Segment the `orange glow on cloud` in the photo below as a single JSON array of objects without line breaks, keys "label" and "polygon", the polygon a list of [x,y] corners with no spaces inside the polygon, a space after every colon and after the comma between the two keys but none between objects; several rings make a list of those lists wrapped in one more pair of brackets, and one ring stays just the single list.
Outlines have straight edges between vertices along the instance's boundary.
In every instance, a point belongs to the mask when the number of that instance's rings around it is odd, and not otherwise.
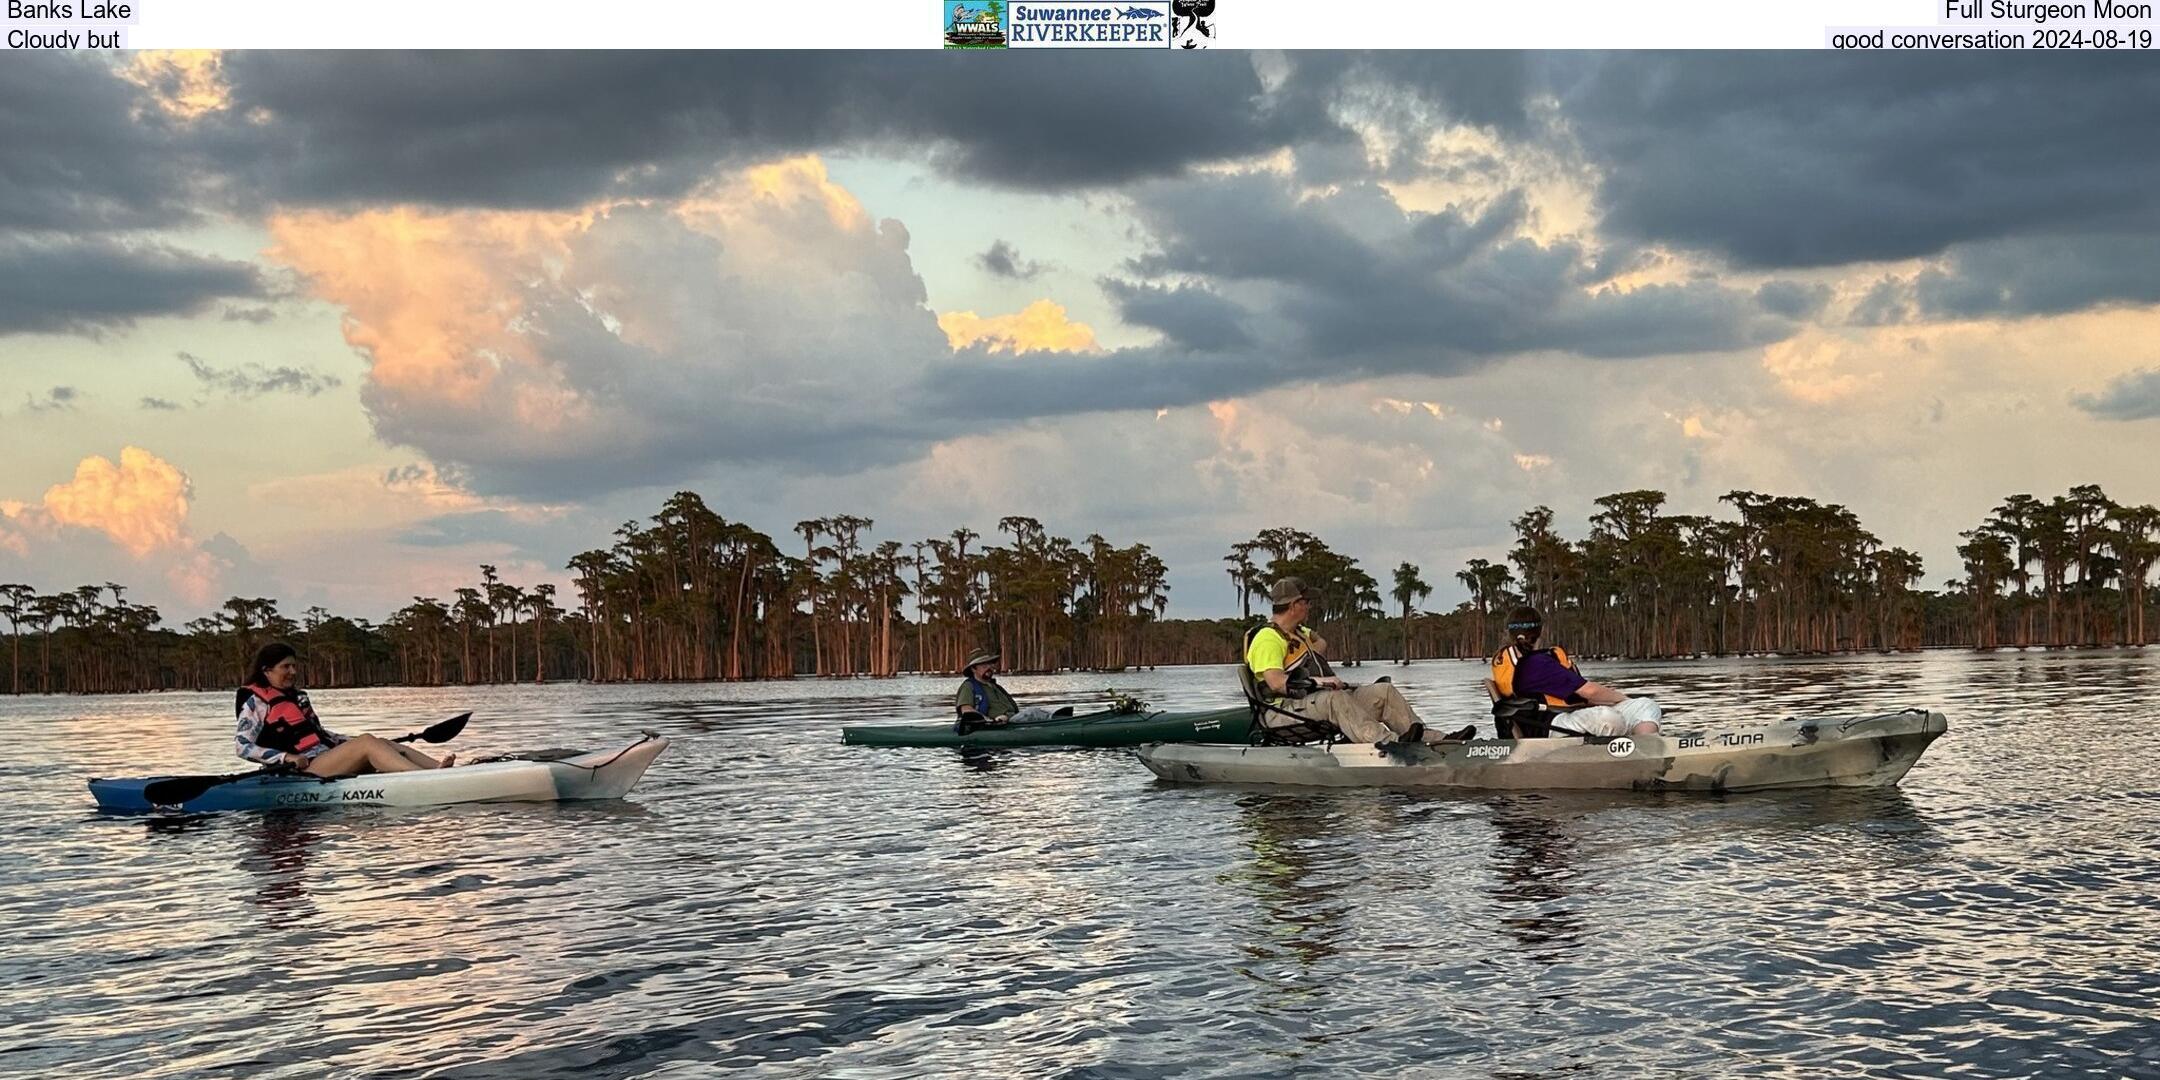
[{"label": "orange glow on cloud", "polygon": [[147,451],[130,446],[123,449],[118,463],[96,454],[79,462],[73,480],[50,487],[43,496],[43,510],[55,523],[101,531],[138,559],[160,549],[186,545],[185,527],[190,493],[189,479],[178,468]]},{"label": "orange glow on cloud", "polygon": [[499,372],[513,365],[538,366],[528,340],[511,329],[522,308],[519,273],[539,259],[561,259],[567,238],[587,220],[585,215],[532,212],[436,212],[399,208],[346,215],[318,211],[276,215],[268,222],[273,241],[269,256],[302,272],[314,292],[346,308],[344,338],[372,359],[371,381],[404,394],[462,406],[480,406],[489,396]]},{"label": "orange glow on cloud", "polygon": [[120,72],[123,77],[149,91],[156,106],[168,115],[183,120],[190,120],[210,112],[220,111],[230,106],[229,87],[223,76],[221,51],[213,50],[143,50],[132,55]]},{"label": "orange glow on cloud", "polygon": [[1848,343],[1820,332],[1812,331],[1765,347],[1761,363],[1783,390],[1796,400],[1821,406],[1847,398],[1879,379],[1876,373],[1856,373],[1845,368],[1852,351]]},{"label": "orange glow on cloud", "polygon": [[992,352],[1024,353],[1041,351],[1056,352],[1092,352],[1100,349],[1093,330],[1088,325],[1069,320],[1065,307],[1047,299],[1040,299],[1013,314],[983,317],[972,311],[947,312],[938,315],[938,324],[955,350],[982,343]]}]

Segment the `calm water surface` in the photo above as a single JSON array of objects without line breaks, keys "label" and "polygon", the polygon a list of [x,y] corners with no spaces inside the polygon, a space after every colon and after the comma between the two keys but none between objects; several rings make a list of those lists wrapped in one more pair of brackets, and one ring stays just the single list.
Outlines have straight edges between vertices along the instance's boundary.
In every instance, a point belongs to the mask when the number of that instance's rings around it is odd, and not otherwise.
[{"label": "calm water surface", "polygon": [[[843,749],[841,722],[938,716],[951,680],[811,681],[783,685],[324,691],[315,698],[333,729],[394,734],[473,708],[461,751],[614,744],[650,727],[679,740],[627,802],[101,820],[82,785],[89,776],[231,769],[229,694],[0,700],[6,862],[0,865],[0,1073],[27,1076],[689,1077],[730,1073],[856,1077],[974,1073],[980,1076],[2160,1076],[2160,755],[2160,653],[1941,655],[1890,658],[1591,665],[1593,676],[1654,693],[1694,719],[1931,705],[1952,724],[1898,790],[1730,796],[1296,793],[1158,786],[1127,752]],[[1007,680],[1024,701],[1074,700],[1113,685],[1175,709],[1234,703],[1228,668]],[[1484,718],[1475,666],[1437,661],[1390,671],[1430,722]]]}]

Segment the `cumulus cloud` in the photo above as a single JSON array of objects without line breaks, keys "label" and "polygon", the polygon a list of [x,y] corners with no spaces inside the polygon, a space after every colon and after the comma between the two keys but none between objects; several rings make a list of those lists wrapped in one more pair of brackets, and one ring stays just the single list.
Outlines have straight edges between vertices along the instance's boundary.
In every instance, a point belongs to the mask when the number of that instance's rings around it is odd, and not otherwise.
[{"label": "cumulus cloud", "polygon": [[177,467],[147,451],[131,446],[123,448],[118,463],[97,454],[81,460],[71,480],[48,488],[43,497],[42,507],[56,524],[100,531],[137,558],[162,549],[183,545],[190,493],[189,479]]},{"label": "cumulus cloud", "polygon": [[166,606],[169,600],[201,610],[215,605],[222,590],[244,576],[260,591],[271,591],[272,580],[236,539],[221,533],[200,541],[189,528],[193,482],[178,466],[141,447],[126,446],[117,461],[97,454],[80,459],[71,478],[48,487],[37,501],[0,500],[0,568],[0,574],[41,581],[48,588],[74,581],[114,580],[136,586],[132,600]]},{"label": "cumulus cloud", "polygon": [[731,175],[673,204],[613,204],[572,213],[378,211],[281,215],[272,221],[272,257],[300,271],[314,294],[345,309],[345,337],[368,361],[362,397],[380,436],[458,469],[482,491],[565,492],[626,483],[661,484],[708,460],[762,461],[845,468],[912,446],[943,420],[902,408],[897,393],[949,350],[907,254],[908,231],[897,221],[877,222],[812,159],[796,159]]},{"label": "cumulus cloud", "polygon": [[1035,301],[1018,312],[986,317],[971,311],[946,312],[938,315],[938,324],[954,349],[982,345],[989,353],[1070,352],[1092,352],[1099,348],[1092,327],[1069,319],[1063,306],[1046,299]]}]

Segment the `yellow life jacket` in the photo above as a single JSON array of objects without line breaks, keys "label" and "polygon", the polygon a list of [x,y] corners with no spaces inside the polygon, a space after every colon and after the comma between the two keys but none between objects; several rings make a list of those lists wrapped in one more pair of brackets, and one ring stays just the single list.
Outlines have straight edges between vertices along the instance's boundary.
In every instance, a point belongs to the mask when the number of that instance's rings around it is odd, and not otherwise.
[{"label": "yellow life jacket", "polygon": [[[1261,633],[1271,631],[1286,641],[1287,649],[1282,668],[1286,676],[1286,685],[1300,690],[1309,689],[1318,677],[1334,674],[1323,658],[1311,650],[1310,631],[1301,626],[1299,636],[1294,639],[1284,633],[1271,621],[1249,630],[1245,637],[1245,647],[1248,653],[1255,638]],[[1265,683],[1260,683],[1262,693],[1267,694]],[[1268,693],[1269,700],[1278,700]],[[1254,671],[1256,678],[1263,673]]]},{"label": "yellow life jacket", "polygon": [[[1502,700],[1525,696],[1516,693],[1513,685],[1517,667],[1526,655],[1522,647],[1510,644],[1491,658],[1491,678]],[[1584,702],[1556,697],[1548,694],[1537,696],[1543,704],[1553,709],[1568,709],[1581,706]],[[1546,650],[1534,650],[1551,652],[1562,665],[1571,670],[1577,669],[1562,648],[1556,646]]]}]

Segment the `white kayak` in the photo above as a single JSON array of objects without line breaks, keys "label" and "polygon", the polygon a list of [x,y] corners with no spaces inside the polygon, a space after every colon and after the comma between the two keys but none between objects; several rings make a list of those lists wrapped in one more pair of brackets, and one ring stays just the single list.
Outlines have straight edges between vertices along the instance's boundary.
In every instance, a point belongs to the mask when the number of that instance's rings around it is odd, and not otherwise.
[{"label": "white kayak", "polygon": [[168,777],[93,779],[89,785],[101,811],[125,813],[176,812],[363,806],[420,807],[482,802],[617,799],[629,793],[670,740],[649,733],[637,741],[615,750],[565,754],[547,753],[479,761],[450,768],[330,779],[267,773],[219,784],[177,805],[156,805],[143,795],[145,786]]},{"label": "white kayak", "polygon": [[1738,791],[1831,786],[1893,786],[1948,726],[1942,713],[1909,711],[1849,718],[1795,719],[1760,725],[1692,729],[1675,726],[1655,735],[1608,738],[1488,739],[1428,746],[1343,743],[1285,747],[1161,743],[1140,749],[1141,760],[1162,781],[1341,787],[1426,787],[1512,789],[1602,789]]}]

